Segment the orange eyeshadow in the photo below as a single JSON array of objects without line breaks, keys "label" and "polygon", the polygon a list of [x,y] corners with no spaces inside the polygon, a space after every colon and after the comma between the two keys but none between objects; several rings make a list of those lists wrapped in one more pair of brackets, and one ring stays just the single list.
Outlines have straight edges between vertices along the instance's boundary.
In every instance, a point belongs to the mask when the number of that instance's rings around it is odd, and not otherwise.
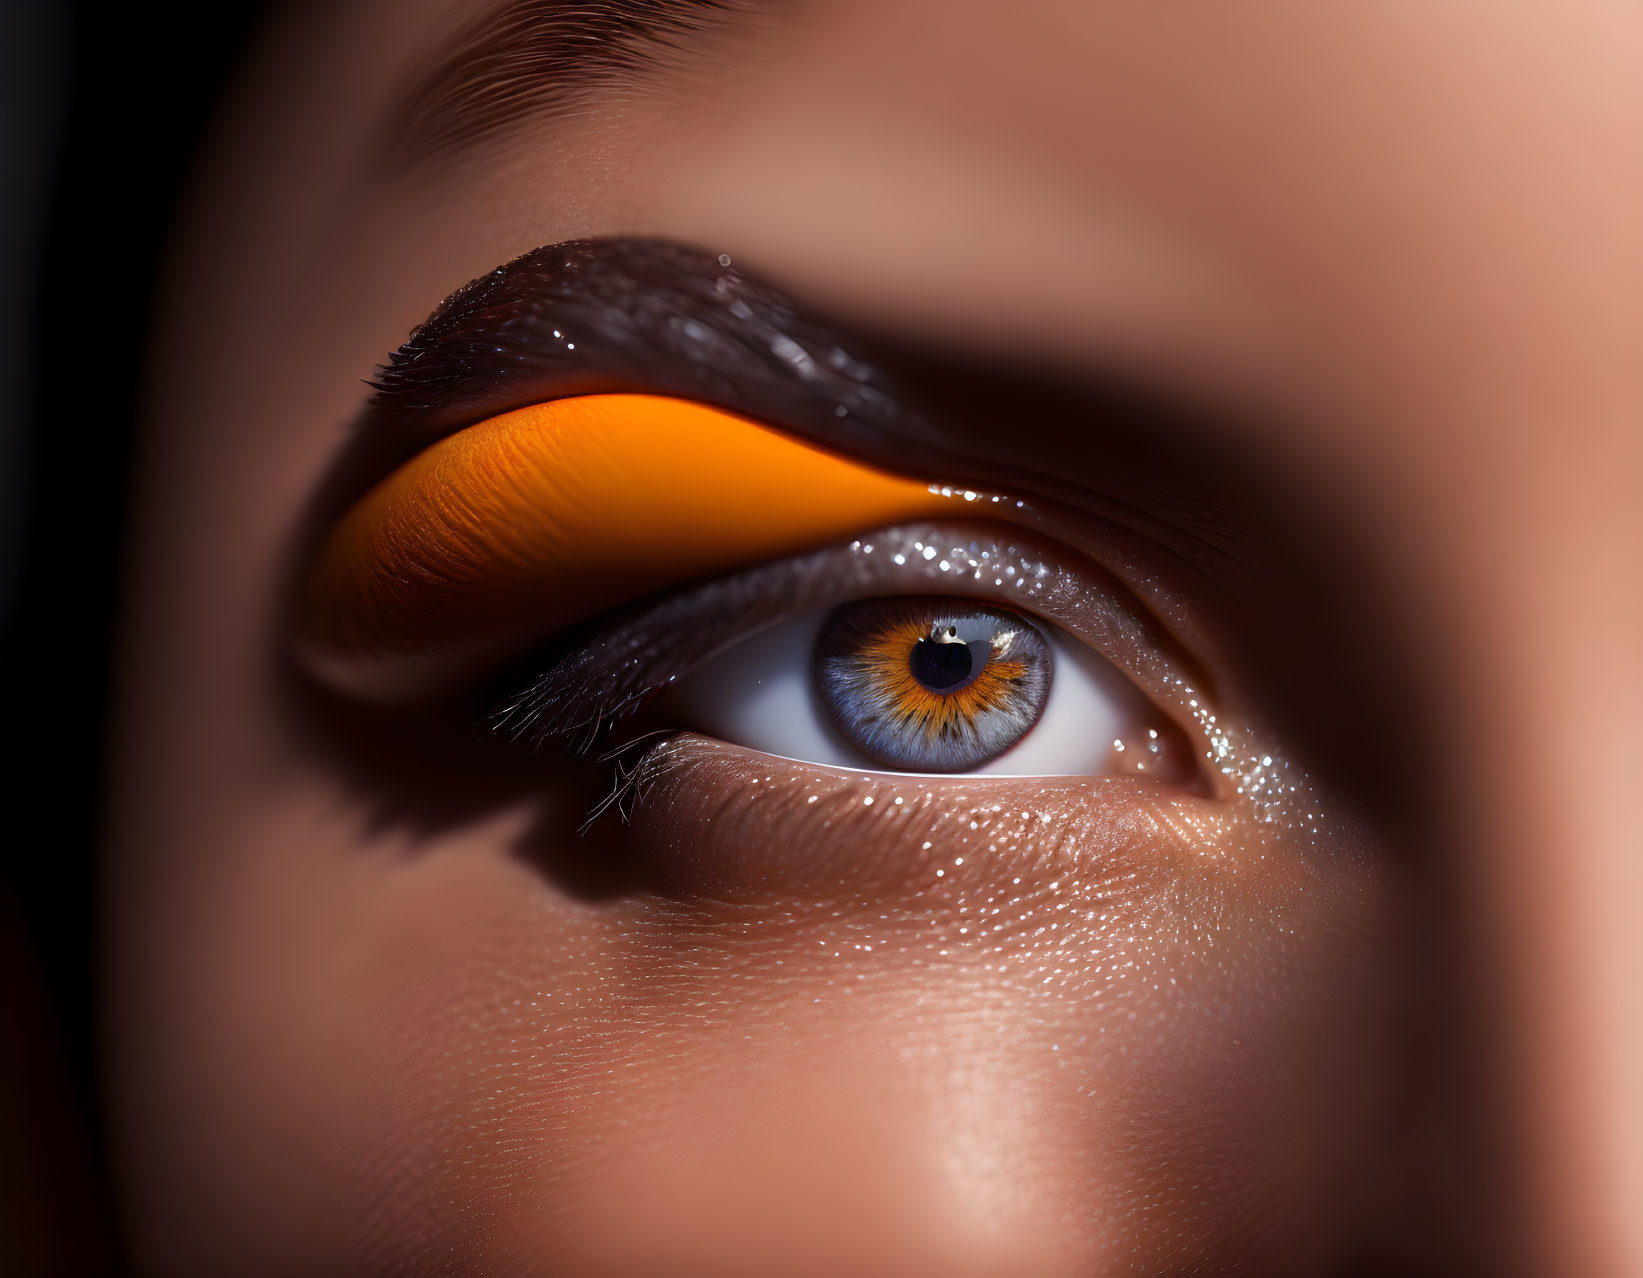
[{"label": "orange eyeshadow", "polygon": [[1003,709],[1015,694],[1012,685],[1022,683],[1029,667],[1021,660],[992,660],[972,683],[959,692],[943,693],[926,688],[915,676],[908,657],[914,646],[931,632],[927,619],[909,618],[881,630],[860,648],[859,660],[875,672],[887,714],[915,725],[928,744],[948,734],[955,724],[971,721],[984,711]]},{"label": "orange eyeshadow", "polygon": [[933,492],[927,481],[898,476],[807,444],[744,417],[695,402],[647,395],[613,394],[554,400],[486,420],[433,445],[396,471],[352,508],[324,541],[303,598],[302,633],[309,655],[345,663],[476,648],[500,651],[547,635],[662,587],[751,565],[887,523],[960,511],[964,497]]}]

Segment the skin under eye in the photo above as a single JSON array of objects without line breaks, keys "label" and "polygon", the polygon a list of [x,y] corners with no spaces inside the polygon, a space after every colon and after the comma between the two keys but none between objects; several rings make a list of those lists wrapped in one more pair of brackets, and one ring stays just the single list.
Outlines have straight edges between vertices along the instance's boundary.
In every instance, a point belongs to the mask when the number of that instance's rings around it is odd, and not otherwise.
[{"label": "skin under eye", "polygon": [[[835,767],[934,773],[977,772],[998,775],[1082,775],[1129,772],[1170,780],[1190,778],[1192,765],[1179,735],[1121,672],[1060,626],[968,599],[934,596],[863,600],[794,617],[722,653],[673,687],[660,704],[667,715],[718,738],[779,756]],[[1006,651],[995,651],[997,638],[1015,636]]]}]

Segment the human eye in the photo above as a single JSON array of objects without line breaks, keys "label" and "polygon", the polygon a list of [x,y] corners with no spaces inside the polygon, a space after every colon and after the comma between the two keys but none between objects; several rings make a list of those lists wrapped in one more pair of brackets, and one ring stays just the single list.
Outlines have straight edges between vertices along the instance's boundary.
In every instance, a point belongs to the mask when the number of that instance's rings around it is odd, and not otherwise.
[{"label": "human eye", "polygon": [[[509,698],[498,724],[513,737],[539,744],[552,738],[656,739],[671,730],[691,730],[790,761],[847,769],[938,775],[1132,775],[1190,787],[1199,775],[1183,730],[1140,688],[1159,668],[1138,659],[1159,649],[1133,604],[1098,567],[1061,544],[998,520],[960,519],[888,526],[668,595],[599,626]],[[1132,676],[1101,654],[1104,648],[1138,671]]]},{"label": "human eye", "polygon": [[[527,317],[508,304],[495,342],[484,292],[446,304],[467,347],[403,357],[419,377],[444,358],[457,407],[417,406],[412,423],[435,421],[428,440],[347,502],[319,539],[297,603],[298,653],[308,673],[354,701],[397,706],[453,701],[532,767],[560,778],[589,777],[587,822],[614,808],[652,846],[710,818],[697,799],[738,811],[757,798],[762,849],[816,847],[843,808],[917,810],[926,824],[975,823],[976,839],[1025,796],[1035,834],[1152,829],[1198,850],[1304,803],[1310,788],[1275,745],[1226,710],[1214,682],[1133,586],[1113,570],[1099,521],[1059,499],[979,483],[936,453],[918,470],[874,433],[874,415],[904,429],[892,396],[837,340],[772,333],[766,323],[803,324],[774,306],[774,320],[709,269],[708,305],[719,322],[752,323],[759,364],[700,319],[699,283],[661,300],[681,310],[650,318],[689,349],[684,374],[653,364],[589,378],[584,366],[612,354],[571,293]],[[496,357],[524,383],[473,401],[471,424],[457,417],[480,356]],[[721,402],[764,384],[757,417]],[[392,364],[381,379],[386,403],[405,390]],[[706,356],[744,373],[732,392]],[[940,424],[915,423],[915,444],[939,438]],[[751,835],[727,859],[745,863]]]},{"label": "human eye", "polygon": [[[1044,783],[1022,818],[1052,833],[1092,805],[1110,823],[1153,809],[1201,823],[1235,770],[1205,771],[1229,753],[1208,695],[1163,631],[1118,581],[1077,548],[1077,516],[1009,495],[881,470],[708,405],[658,396],[610,394],[557,399],[485,420],[422,451],[354,505],[325,540],[307,590],[305,638],[310,665],[363,695],[415,701],[493,668],[484,721],[542,768],[566,773],[613,766],[616,780],[590,807],[582,828],[614,808],[653,860],[684,831],[741,826],[741,835],[708,855],[736,866],[768,859],[798,884],[816,863],[838,864],[831,829],[842,812],[912,812],[932,832],[974,809],[1018,804],[1023,782]],[[885,858],[926,866],[937,841],[851,837],[862,875],[882,874]],[[997,850],[973,815],[974,831],[948,831],[942,846],[961,862],[970,844]],[[704,798],[718,816],[688,808]]]},{"label": "human eye", "polygon": [[[1167,775],[1159,727],[1145,727],[1147,707],[1115,671],[1071,634],[1040,618],[975,598],[912,595],[877,596],[799,615],[721,653],[667,692],[665,701],[682,708],[684,719],[722,739],[785,757],[827,765],[944,774],[982,771],[1017,775],[1118,772],[1132,749],[1134,769]],[[983,534],[943,549],[987,566],[995,557]]]}]

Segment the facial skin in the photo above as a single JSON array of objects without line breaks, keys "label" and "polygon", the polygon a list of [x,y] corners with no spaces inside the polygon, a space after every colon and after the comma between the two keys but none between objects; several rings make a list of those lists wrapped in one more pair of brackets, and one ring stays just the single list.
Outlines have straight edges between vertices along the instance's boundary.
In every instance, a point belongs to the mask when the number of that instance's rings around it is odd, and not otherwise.
[{"label": "facial skin", "polygon": [[[731,25],[674,68],[450,155],[386,161],[383,140],[408,79],[481,5],[353,0],[276,12],[211,151],[182,233],[153,368],[124,644],[108,891],[110,1079],[123,1194],[139,1262],[158,1273],[1339,1273],[1356,1264],[1398,1272],[1623,1275],[1643,1272],[1643,1057],[1635,822],[1643,394],[1643,13],[1625,3],[1113,5],[830,0]],[[1108,653],[1189,737],[1205,724],[1143,685],[1144,671],[1188,670],[1243,754],[1292,762],[1301,790],[1272,810],[1246,791],[1160,798],[1134,778],[895,778],[768,761],[704,736],[680,739],[653,800],[579,838],[596,771],[480,745],[413,710],[386,732],[347,710],[308,715],[288,604],[312,548],[315,502],[369,394],[361,382],[451,290],[542,244],[605,235],[653,236],[718,250],[841,322],[1079,386],[1117,372],[1207,406],[1197,448],[1236,457],[1320,517],[1292,539],[1338,550],[1330,590],[1364,602],[1352,644],[1312,643],[1292,682],[1254,670],[1224,619],[1268,607],[1274,574],[1191,571],[1106,512],[1067,510],[1045,535],[1089,558],[1151,617],[1168,659]],[[1094,484],[1109,442],[1098,421],[1000,421],[996,451]],[[1290,732],[1305,706],[1346,706],[1373,679],[1359,650],[1396,655],[1396,695],[1361,698],[1403,735],[1345,720]]]}]

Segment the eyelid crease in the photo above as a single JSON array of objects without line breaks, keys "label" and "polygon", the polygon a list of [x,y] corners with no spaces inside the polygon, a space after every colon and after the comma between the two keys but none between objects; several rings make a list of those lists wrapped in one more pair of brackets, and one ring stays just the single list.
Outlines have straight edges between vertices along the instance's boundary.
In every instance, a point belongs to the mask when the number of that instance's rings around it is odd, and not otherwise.
[{"label": "eyelid crease", "polygon": [[441,440],[402,466],[348,511],[324,540],[299,605],[299,647],[312,668],[366,695],[374,675],[396,683],[432,653],[505,648],[538,639],[666,586],[794,553],[861,529],[988,503],[988,513],[1010,517],[1016,504],[893,474],[823,450],[750,419],[693,401],[638,394],[607,394],[555,400],[494,417]]}]

